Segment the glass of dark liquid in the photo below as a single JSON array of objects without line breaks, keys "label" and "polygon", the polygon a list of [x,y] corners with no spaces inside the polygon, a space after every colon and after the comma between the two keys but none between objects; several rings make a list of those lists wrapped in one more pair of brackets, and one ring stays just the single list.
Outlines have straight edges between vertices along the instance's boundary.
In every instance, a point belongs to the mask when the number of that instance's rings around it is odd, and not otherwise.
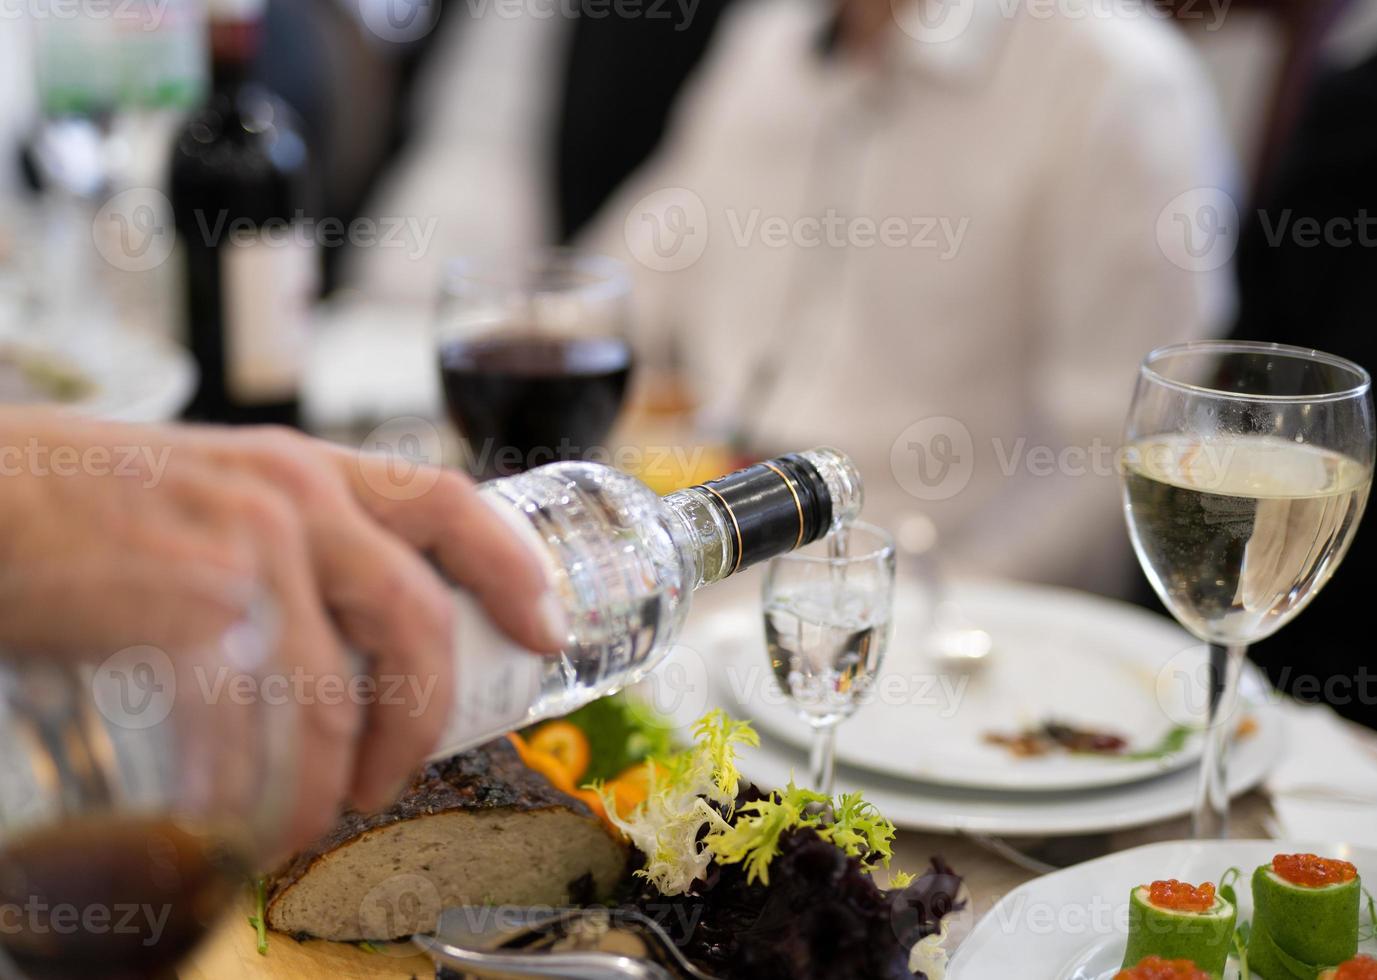
[{"label": "glass of dark liquid", "polygon": [[558,460],[598,458],[622,408],[632,368],[632,351],[628,338],[629,278],[623,266],[611,258],[554,248],[517,259],[456,259],[447,269],[437,323],[438,361],[448,413],[465,441],[468,470],[480,479],[509,475]]},{"label": "glass of dark liquid", "polygon": [[39,980],[174,978],[176,969],[230,910],[243,908],[258,860],[270,856],[292,800],[292,740],[296,719],[291,689],[274,684],[272,618],[266,611],[256,611],[217,635],[166,643],[95,650],[0,650],[0,977]]}]

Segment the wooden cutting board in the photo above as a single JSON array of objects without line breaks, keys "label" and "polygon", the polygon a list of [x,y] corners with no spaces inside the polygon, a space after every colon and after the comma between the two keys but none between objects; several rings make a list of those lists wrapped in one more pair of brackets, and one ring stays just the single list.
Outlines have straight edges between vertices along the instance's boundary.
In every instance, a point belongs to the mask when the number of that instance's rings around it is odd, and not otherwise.
[{"label": "wooden cutting board", "polygon": [[270,932],[267,955],[260,955],[256,948],[256,932],[246,919],[252,914],[251,901],[246,897],[207,940],[190,962],[178,969],[178,980],[412,980],[432,980],[435,967],[424,955],[404,955],[404,949],[398,948],[369,953],[352,945],[317,941],[299,943],[284,935]]}]

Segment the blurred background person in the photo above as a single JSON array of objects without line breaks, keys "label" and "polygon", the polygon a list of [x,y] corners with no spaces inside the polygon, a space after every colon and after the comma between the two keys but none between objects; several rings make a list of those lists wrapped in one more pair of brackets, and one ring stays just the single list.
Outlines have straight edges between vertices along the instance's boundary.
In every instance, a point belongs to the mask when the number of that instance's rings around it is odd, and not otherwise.
[{"label": "blurred background person", "polygon": [[382,173],[363,213],[376,217],[413,216],[436,219],[436,236],[423,256],[379,250],[354,254],[346,265],[345,280],[369,298],[430,301],[447,257],[479,253],[514,253],[575,237],[628,175],[648,157],[662,137],[669,113],[684,83],[704,55],[731,0],[655,0],[623,5],[624,14],[592,9],[583,16],[569,0],[540,0],[529,9],[494,3],[450,6],[443,11],[416,74],[414,90],[401,114],[409,139],[391,168]]},{"label": "blurred background person", "polygon": [[[1311,347],[1350,359],[1370,370],[1377,364],[1377,339],[1370,324],[1374,280],[1377,270],[1377,132],[1371,121],[1377,117],[1377,4],[1355,9],[1331,46],[1294,133],[1279,154],[1274,176],[1247,217],[1238,253],[1240,311],[1234,337]],[[1303,617],[1251,651],[1278,686],[1305,701],[1323,700],[1347,716],[1377,728],[1377,663],[1343,618],[1367,602],[1368,585],[1377,573],[1377,546],[1371,528],[1360,529],[1342,569]]]},{"label": "blurred background person", "polygon": [[745,446],[785,445],[802,434],[846,443],[870,476],[870,512],[894,525],[919,512],[936,523],[943,553],[956,566],[991,574],[1116,590],[1123,584],[1125,548],[1113,462],[1128,383],[1142,352],[1165,342],[1221,332],[1232,308],[1227,270],[1191,268],[1158,233],[1176,201],[1197,189],[1232,187],[1232,171],[1206,77],[1172,27],[1142,13],[1040,16],[1024,9],[1007,18],[996,3],[975,2],[965,25],[879,0],[854,0],[832,8],[768,1],[739,8],[682,103],[658,157],[609,204],[586,242],[627,259],[636,271],[642,346],[682,370],[713,421]]},{"label": "blurred background person", "polygon": [[1159,219],[1177,197],[1198,188],[1232,187],[1233,176],[1208,80],[1175,30],[1142,10],[1081,16],[1005,14],[996,2],[978,1],[967,24],[944,22],[942,9],[894,8],[885,0],[858,0],[835,7],[765,1],[734,5],[677,102],[656,154],[581,231],[582,199],[536,172],[562,128],[560,58],[575,27],[559,16],[465,20],[454,59],[437,61],[424,104],[429,125],[372,208],[375,213],[415,213],[443,198],[437,248],[420,263],[377,252],[362,255],[353,281],[373,295],[428,297],[446,253],[521,249],[565,237],[628,261],[635,274],[636,342],[643,367],[680,374],[702,407],[704,424],[743,450],[764,452],[800,437],[846,444],[871,476],[873,514],[885,522],[920,513],[937,524],[946,555],[983,572],[1118,590],[1128,567],[1111,456],[1123,415],[1124,387],[1142,353],[1159,343],[1223,331],[1232,307],[1227,271],[1181,268],[1158,242]]}]

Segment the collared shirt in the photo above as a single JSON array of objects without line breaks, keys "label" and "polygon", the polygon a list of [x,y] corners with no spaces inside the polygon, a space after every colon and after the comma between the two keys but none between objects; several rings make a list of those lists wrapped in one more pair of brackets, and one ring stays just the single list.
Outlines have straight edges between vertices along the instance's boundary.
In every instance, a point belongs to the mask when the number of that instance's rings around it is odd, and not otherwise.
[{"label": "collared shirt", "polygon": [[1232,311],[1227,229],[1211,232],[1232,173],[1206,79],[1172,26],[1125,5],[954,0],[943,7],[969,17],[962,25],[899,8],[881,57],[864,64],[820,46],[829,11],[798,0],[757,0],[731,16],[681,104],[662,151],[608,206],[584,244],[625,259],[634,270],[642,350],[671,353],[697,390],[709,420],[768,451],[831,443],[854,454],[867,481],[869,515],[891,525],[920,512],[937,524],[946,556],[976,571],[1115,591],[1129,569],[1114,460],[1139,361],[1155,345],[1218,332]]}]

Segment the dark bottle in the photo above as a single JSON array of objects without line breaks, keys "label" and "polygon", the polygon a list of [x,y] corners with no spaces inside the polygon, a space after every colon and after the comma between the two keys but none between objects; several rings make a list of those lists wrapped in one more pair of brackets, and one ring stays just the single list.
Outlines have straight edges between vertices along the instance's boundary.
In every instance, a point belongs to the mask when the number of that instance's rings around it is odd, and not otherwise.
[{"label": "dark bottle", "polygon": [[208,102],[190,117],[177,138],[171,166],[171,196],[184,265],[186,338],[201,370],[200,385],[186,415],[213,422],[298,424],[300,382],[309,310],[318,290],[320,258],[310,233],[310,177],[308,148],[292,108],[249,76],[259,46],[265,0],[211,0],[209,5],[214,88]]}]

